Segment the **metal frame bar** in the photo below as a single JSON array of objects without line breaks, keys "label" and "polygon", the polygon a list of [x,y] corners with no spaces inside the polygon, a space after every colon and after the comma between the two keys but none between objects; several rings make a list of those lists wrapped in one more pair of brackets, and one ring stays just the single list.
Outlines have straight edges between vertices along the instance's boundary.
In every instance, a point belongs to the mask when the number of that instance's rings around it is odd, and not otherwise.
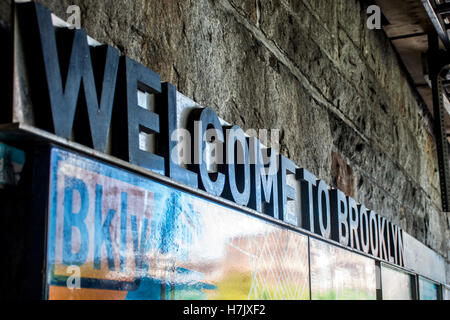
[{"label": "metal frame bar", "polygon": [[376,261],[375,264],[376,285],[376,300],[383,300],[383,296],[382,279],[381,268],[382,264],[380,261]]},{"label": "metal frame bar", "polygon": [[413,278],[414,278],[415,289],[414,294],[415,292],[415,300],[420,300],[420,292],[419,279],[419,275],[415,274]]},{"label": "metal frame bar", "polygon": [[446,25],[443,20],[441,16],[441,13],[437,12],[437,6],[434,0],[421,0],[424,7],[439,37],[448,51],[450,51],[450,40],[447,31]]},{"label": "metal frame bar", "polygon": [[307,239],[308,241],[308,272],[309,290],[309,299],[310,301],[313,300],[312,295],[312,278],[311,273],[312,275],[311,268],[311,239],[308,235]]},{"label": "metal frame bar", "polygon": [[412,292],[412,300],[419,300],[418,287],[418,278],[416,274],[410,274],[410,280]]},{"label": "metal frame bar", "polygon": [[47,251],[47,230],[48,218],[47,214],[50,173],[50,147],[45,146],[39,146],[32,151],[32,160],[31,158],[32,172],[31,186],[32,192],[32,207],[27,227],[28,235],[28,245],[26,261],[27,261],[27,275],[28,279],[27,290],[27,299],[34,300],[47,299],[48,295],[46,283]]},{"label": "metal frame bar", "polygon": [[436,141],[438,160],[439,171],[441,192],[442,210],[448,213],[450,202],[450,175],[448,149],[448,143],[444,120],[443,81],[442,74],[448,64],[448,59],[447,54],[443,55],[442,54],[439,49],[438,35],[434,32],[430,32],[428,36],[429,49],[428,58],[429,59],[428,63],[430,71],[429,74],[432,87],[432,92],[434,116],[434,125]]}]

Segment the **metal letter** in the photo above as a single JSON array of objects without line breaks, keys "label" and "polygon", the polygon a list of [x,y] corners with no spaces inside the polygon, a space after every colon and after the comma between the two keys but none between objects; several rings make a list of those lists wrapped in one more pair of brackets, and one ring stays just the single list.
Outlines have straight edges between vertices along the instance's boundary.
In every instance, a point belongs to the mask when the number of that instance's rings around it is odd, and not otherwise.
[{"label": "metal letter", "polygon": [[315,225],[314,212],[313,191],[313,187],[316,186],[316,182],[317,180],[315,176],[305,169],[297,169],[297,179],[300,180],[301,188],[301,214],[302,228],[306,229],[313,233],[315,232],[314,223]]},{"label": "metal letter", "polygon": [[278,211],[279,216],[274,217],[283,221],[287,214],[287,202],[290,200],[296,200],[296,194],[295,189],[287,184],[287,174],[296,174],[296,167],[294,162],[288,159],[282,155],[279,156],[280,166],[278,174],[278,193],[279,213]]},{"label": "metal letter", "polygon": [[366,253],[369,253],[370,249],[370,239],[369,222],[369,218],[366,207],[363,205],[359,205],[359,235],[360,237],[362,250]]},{"label": "metal letter", "polygon": [[379,243],[380,252],[379,254],[379,258],[388,261],[388,258],[386,244],[386,219],[383,217],[378,215],[378,223]]},{"label": "metal letter", "polygon": [[359,231],[358,233],[359,225],[359,218],[358,213],[359,215],[358,207],[356,202],[353,198],[349,197],[347,197],[348,203],[349,222],[350,228],[350,247],[360,250],[359,237]]},{"label": "metal letter", "polygon": [[[95,48],[90,48],[87,41],[87,36],[84,30],[59,30],[60,42],[58,47],[50,10],[34,2],[17,5],[20,24],[28,23],[20,28],[27,31],[22,33],[26,62],[29,72],[31,96],[36,124],[40,128],[53,133],[61,137],[70,139],[73,128],[76,141],[105,153],[109,133],[119,61],[119,51],[106,45]],[[83,86],[85,99],[81,101],[79,97],[81,83]],[[76,116],[77,122],[75,128],[73,123]],[[101,83],[101,90],[95,84]],[[63,84],[63,75],[60,70],[65,71]],[[101,91],[101,100],[97,98]],[[33,28],[26,27],[31,23]],[[101,75],[103,80],[99,81]]]},{"label": "metal letter", "polygon": [[275,150],[271,149],[267,149],[267,152],[270,153],[270,161],[267,170],[265,169],[260,142],[257,138],[251,137],[246,140],[248,140],[250,157],[251,177],[251,193],[249,203],[249,207],[259,212],[269,215],[273,217],[278,216],[278,195],[277,172],[278,162]]},{"label": "metal letter", "polygon": [[[244,132],[237,126],[233,126],[231,127],[222,127],[226,132],[226,143],[225,141],[226,159],[225,164],[221,167],[225,170],[222,171],[227,177],[224,190],[224,197],[240,205],[245,206],[249,203],[251,187],[250,182],[250,174],[249,151],[247,141]],[[236,151],[239,154],[239,147],[236,145],[239,144],[243,154],[238,155],[237,156]]]},{"label": "metal letter", "polygon": [[404,259],[404,255],[403,236],[403,230],[399,228],[398,237],[398,262],[397,262],[399,266],[404,267],[405,265]]},{"label": "metal letter", "polygon": [[[196,141],[192,146],[193,149],[194,163],[190,165],[191,170],[198,174],[198,184],[200,188],[215,196],[221,196],[224,189],[226,177],[223,173],[219,172],[212,174],[208,172],[206,159],[203,159],[206,146],[206,132],[211,126],[215,129],[217,134],[216,138],[219,143],[224,143],[224,137],[222,127],[219,119],[215,111],[209,108],[203,109],[194,109],[189,116],[189,130]],[[195,122],[200,122],[201,126],[199,132],[195,132]]]},{"label": "metal letter", "polygon": [[113,150],[114,154],[126,161],[148,169],[163,175],[165,174],[165,159],[161,156],[139,149],[139,136],[140,132],[157,135],[157,145],[159,141],[160,125],[160,119],[159,115],[138,105],[138,89],[144,92],[155,94],[161,93],[161,87],[160,76],[146,67],[127,57],[121,57],[120,78],[121,91],[125,91],[127,95],[121,95],[117,101],[118,105],[117,111],[114,115]]},{"label": "metal letter", "polygon": [[377,214],[373,211],[371,209],[369,216],[369,225],[370,243],[370,247],[371,255],[375,257],[378,257],[379,251],[379,231],[378,227]]},{"label": "metal letter", "polygon": [[348,217],[348,208],[345,194],[341,191],[337,189],[332,189],[330,192],[330,198],[332,221],[332,239],[336,241],[345,246],[347,246],[349,242],[349,228],[347,219]]},{"label": "metal letter", "polygon": [[[326,238],[330,238],[331,234],[331,229],[330,206],[330,201],[328,187],[324,181],[318,179],[317,183],[317,187],[314,188],[316,192],[314,192],[314,211],[316,216],[318,216],[318,225],[321,235]],[[324,224],[324,222],[324,215],[326,220]]]},{"label": "metal letter", "polygon": [[388,259],[387,260],[392,263],[396,262],[394,256],[392,256],[393,247],[391,234],[392,232],[391,226],[392,224],[390,221],[386,220],[386,243],[388,255]]},{"label": "metal letter", "polygon": [[394,256],[393,259],[395,264],[398,264],[398,236],[399,230],[398,226],[392,223],[390,223],[390,231],[391,229],[390,236],[390,248],[391,248],[390,252],[392,253],[392,251],[394,252]]},{"label": "metal letter", "polygon": [[178,157],[171,152],[176,146],[176,142],[172,140],[172,134],[177,128],[177,112],[176,89],[171,83],[162,83],[162,94],[157,96],[157,106],[161,109],[159,110],[161,131],[161,142],[163,143],[158,144],[158,153],[165,158],[165,170],[167,176],[175,180],[195,188],[198,188],[198,178],[197,174],[179,166],[176,161]]}]

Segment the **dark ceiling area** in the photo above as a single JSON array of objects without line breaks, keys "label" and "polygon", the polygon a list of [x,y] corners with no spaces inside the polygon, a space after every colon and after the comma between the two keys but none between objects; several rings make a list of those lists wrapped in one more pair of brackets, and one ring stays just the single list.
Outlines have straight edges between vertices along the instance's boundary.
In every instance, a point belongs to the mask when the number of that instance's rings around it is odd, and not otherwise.
[{"label": "dark ceiling area", "polygon": [[[428,33],[433,32],[438,34],[440,39],[440,49],[449,51],[450,45],[447,28],[450,28],[450,3],[443,0],[377,0],[376,2],[380,7],[385,19],[383,28],[399,55],[401,61],[409,74],[412,83],[426,105],[431,114],[433,114],[433,105],[431,84],[426,70],[428,70],[426,55],[429,49]],[[450,135],[450,104],[449,100],[450,94],[444,96],[444,120],[447,136]],[[443,81],[444,92],[450,93],[450,81]]]}]

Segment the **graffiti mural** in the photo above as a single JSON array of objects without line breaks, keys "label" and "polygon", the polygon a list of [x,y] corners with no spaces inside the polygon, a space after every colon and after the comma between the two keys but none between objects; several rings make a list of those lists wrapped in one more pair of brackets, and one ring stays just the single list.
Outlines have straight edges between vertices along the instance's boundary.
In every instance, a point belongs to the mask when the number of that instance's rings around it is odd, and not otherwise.
[{"label": "graffiti mural", "polygon": [[111,166],[54,148],[51,155],[47,268],[48,299],[128,299],[133,300],[188,299],[309,299],[308,240],[306,236],[236,210]]}]

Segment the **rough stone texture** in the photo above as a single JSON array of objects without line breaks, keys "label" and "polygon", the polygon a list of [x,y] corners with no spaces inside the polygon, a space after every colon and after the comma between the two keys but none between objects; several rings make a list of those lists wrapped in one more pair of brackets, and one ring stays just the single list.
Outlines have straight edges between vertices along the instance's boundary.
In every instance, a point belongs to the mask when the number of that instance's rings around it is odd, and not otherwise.
[{"label": "rough stone texture", "polygon": [[[355,182],[354,175],[351,166],[347,164],[345,160],[335,152],[333,150],[332,155],[332,159],[331,172],[333,180],[332,179],[332,184],[342,191],[347,195],[354,198]],[[362,184],[364,182],[363,177],[358,182]]]},{"label": "rough stone texture", "polygon": [[[449,216],[441,211],[438,166],[433,135],[400,68],[390,43],[382,31],[371,31],[365,28],[365,5],[355,0],[164,0],[123,0],[66,0],[60,1],[40,0],[60,17],[66,17],[65,8],[71,4],[80,5],[82,13],[82,25],[93,38],[116,47],[129,56],[161,74],[163,80],[175,84],[179,91],[202,105],[215,109],[221,117],[246,129],[253,128],[281,129],[281,152],[334,187],[351,172],[354,180],[352,193],[357,201],[385,216],[449,260]],[[0,19],[8,21],[8,1],[0,0]],[[333,170],[333,154],[352,170]],[[450,279],[449,267],[446,279]]]}]

